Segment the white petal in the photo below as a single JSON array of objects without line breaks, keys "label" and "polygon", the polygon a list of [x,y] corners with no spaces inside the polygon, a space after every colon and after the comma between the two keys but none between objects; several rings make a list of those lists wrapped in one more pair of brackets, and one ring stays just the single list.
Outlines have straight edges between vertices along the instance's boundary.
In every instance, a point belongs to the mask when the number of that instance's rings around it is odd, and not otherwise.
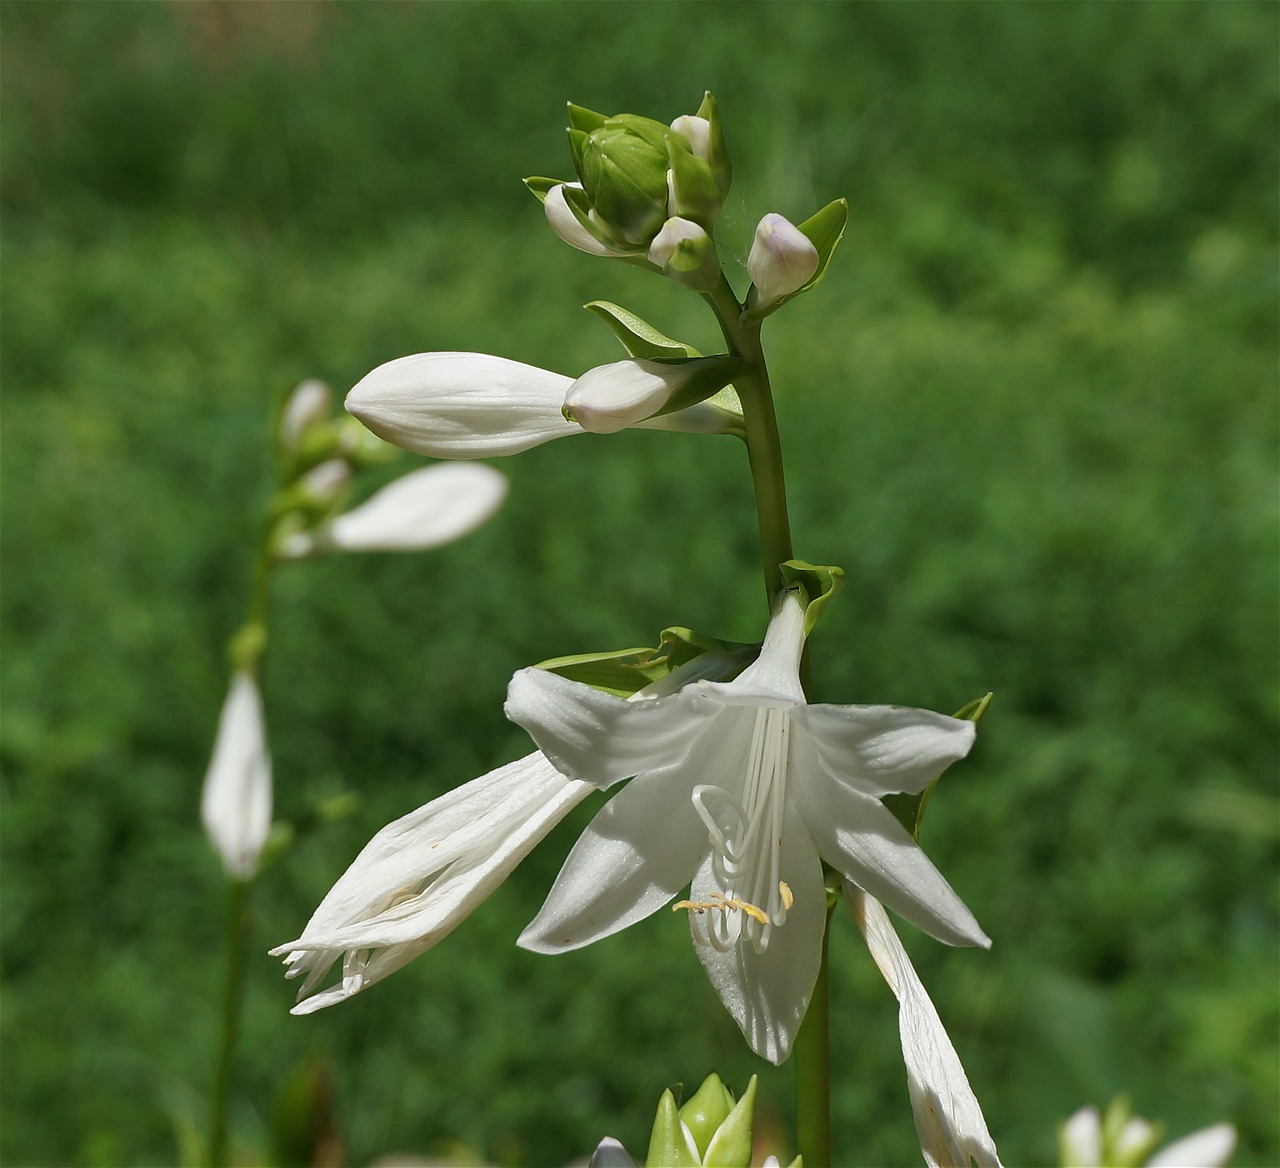
[{"label": "white petal", "polygon": [[1099,1168],[1102,1161],[1102,1132],[1101,1117],[1096,1107],[1084,1107],[1073,1114],[1065,1123],[1060,1134],[1063,1163],[1069,1168]]},{"label": "white petal", "polygon": [[661,410],[672,394],[688,377],[688,368],[649,360],[631,359],[593,368],[574,381],[566,393],[564,407],[574,421],[590,432],[601,434],[615,433],[648,418]]},{"label": "white petal", "polygon": [[293,1012],[306,1013],[345,998],[389,974],[437,943],[484,900],[564,815],[594,789],[560,775],[542,754],[534,753],[469,782],[381,829],[328,893],[297,940],[271,950],[274,955],[287,955],[288,976],[307,975],[298,997],[310,994],[336,959],[346,952],[344,983],[302,1002]]},{"label": "white petal", "polygon": [[803,730],[798,727],[792,736],[791,791],[821,856],[845,877],[936,938],[949,944],[989,947],[990,942],[967,907],[905,829],[881,803],[854,790],[831,783],[818,768],[812,746]]},{"label": "white petal", "polygon": [[259,856],[271,827],[272,779],[261,697],[255,678],[244,670],[234,675],[220,714],[213,753],[203,787],[201,809],[203,825],[228,874],[237,879],[247,879],[255,873]]},{"label": "white petal", "polygon": [[830,777],[876,799],[891,793],[919,794],[948,766],[967,754],[976,736],[974,723],[925,710],[894,706],[858,706],[814,705],[795,711],[794,719],[809,730],[821,764]]},{"label": "white petal", "polygon": [[604,788],[621,779],[680,763],[717,708],[715,703],[696,692],[705,682],[670,697],[631,702],[535,667],[516,672],[510,684],[504,710],[508,718],[525,728],[542,751],[565,773]]},{"label": "white petal", "polygon": [[706,845],[706,829],[696,815],[690,802],[691,782],[681,768],[648,775],[627,785],[599,812],[572,849],[540,911],[518,939],[521,947],[537,952],[555,953],[579,948],[614,933],[652,914],[675,896],[688,883]]},{"label": "white petal", "polygon": [[815,246],[800,230],[779,214],[771,213],[764,216],[758,225],[747,262],[748,273],[757,291],[760,303],[768,303],[797,291],[813,276],[819,266],[820,258]]},{"label": "white petal", "polygon": [[1221,1123],[1189,1135],[1157,1151],[1147,1163],[1147,1168],[1219,1168],[1227,1164],[1235,1148],[1237,1134],[1234,1126],[1228,1123]]},{"label": "white petal", "polygon": [[429,466],[408,473],[392,481],[359,506],[335,519],[328,535],[335,546],[351,551],[414,550],[439,546],[461,538],[491,518],[507,495],[507,480],[502,474],[481,463],[455,463]]},{"label": "white petal", "polygon": [[[694,945],[711,982],[755,1053],[776,1065],[787,1059],[809,1001],[820,966],[822,936],[826,922],[826,895],[819,858],[797,811],[788,805],[783,830],[780,873],[794,897],[784,925],[773,927],[766,950],[758,954],[746,936],[723,952],[703,943]],[[701,864],[693,882],[690,898],[695,902],[706,901],[709,893],[719,891],[709,855]],[[696,931],[697,919],[691,915],[690,927]]]},{"label": "white petal", "polygon": [[805,607],[796,591],[784,590],[778,600],[757,659],[732,682],[725,686],[727,700],[750,702],[757,696],[803,704],[805,698],[799,677],[799,669],[805,641]]},{"label": "white petal", "polygon": [[695,115],[682,115],[671,122],[671,129],[685,139],[694,155],[705,161],[709,161],[710,153],[711,127],[708,119]]},{"label": "white petal", "polygon": [[926,1162],[932,1168],[968,1168],[971,1156],[981,1168],[1000,1168],[999,1156],[963,1067],[938,1015],[880,903],[857,888],[846,886],[845,895],[876,963],[900,1004],[900,1032],[917,1132]]},{"label": "white petal", "polygon": [[636,1163],[619,1140],[612,1137],[605,1137],[599,1144],[592,1154],[588,1164],[588,1168],[637,1168]]},{"label": "white petal", "polygon": [[623,253],[600,242],[581,224],[567,202],[563,191],[566,186],[581,190],[581,183],[567,183],[552,187],[543,200],[544,212],[551,227],[562,240],[579,250],[602,257],[612,257]]},{"label": "white petal", "polygon": [[375,434],[407,449],[439,458],[476,458],[514,454],[554,438],[583,432],[559,412],[572,378],[500,357],[474,353],[435,352],[402,357],[380,366],[364,377],[348,394],[345,407]]}]

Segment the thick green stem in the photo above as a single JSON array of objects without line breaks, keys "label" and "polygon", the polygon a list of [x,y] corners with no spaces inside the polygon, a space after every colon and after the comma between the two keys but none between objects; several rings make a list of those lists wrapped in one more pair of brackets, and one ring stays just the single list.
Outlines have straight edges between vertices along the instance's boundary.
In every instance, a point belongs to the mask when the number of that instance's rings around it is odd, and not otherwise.
[{"label": "thick green stem", "polygon": [[794,1064],[797,1148],[807,1168],[824,1168],[832,1164],[831,1144],[829,1035],[829,978],[828,939],[832,908],[828,907],[821,945],[820,968],[804,1020],[797,1036],[792,1056]]},{"label": "thick green stem", "polygon": [[220,1047],[212,1100],[208,1157],[209,1168],[221,1168],[228,1163],[228,1109],[243,992],[243,976],[248,914],[248,881],[231,879],[228,909],[228,946],[224,990]]}]

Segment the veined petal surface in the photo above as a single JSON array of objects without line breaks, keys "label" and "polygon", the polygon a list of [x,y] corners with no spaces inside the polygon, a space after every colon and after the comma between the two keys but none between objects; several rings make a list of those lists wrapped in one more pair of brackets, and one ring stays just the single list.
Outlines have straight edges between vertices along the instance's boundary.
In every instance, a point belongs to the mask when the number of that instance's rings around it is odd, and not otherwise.
[{"label": "veined petal surface", "polygon": [[535,952],[554,953],[579,948],[616,932],[648,916],[674,898],[688,882],[706,845],[706,830],[689,805],[690,781],[680,767],[646,776],[645,781],[628,784],[603,807],[573,847],[539,913],[520,936],[519,945]]},{"label": "veined petal surface", "polygon": [[376,435],[404,448],[434,457],[467,459],[514,454],[552,439],[584,431],[564,418],[560,409],[572,379],[550,371],[495,356],[475,353],[435,352],[407,356],[385,363],[366,375],[347,395],[346,408]]},{"label": "veined petal surface", "polygon": [[[793,899],[784,924],[774,927],[767,947],[759,953],[746,938],[722,950],[704,942],[697,910],[691,910],[690,923],[698,956],[712,984],[755,1053],[777,1065],[788,1057],[819,971],[822,935],[826,924],[826,896],[819,857],[797,811],[788,807],[784,822],[780,871]],[[689,899],[696,904],[709,904],[712,894],[727,891],[718,885],[711,856],[705,857],[694,878]],[[703,914],[721,911],[705,907]]]},{"label": "veined petal surface", "polygon": [[517,671],[509,685],[505,716],[523,727],[547,756],[565,773],[604,788],[622,779],[682,762],[712,712],[693,690],[662,698],[631,702],[534,667]]},{"label": "veined petal surface", "polygon": [[[965,904],[896,818],[878,801],[849,788],[826,783],[796,782],[793,786],[795,798],[820,855],[846,878],[934,937],[949,944],[989,947],[991,943]],[[798,770],[817,770],[816,755],[802,730],[794,736],[792,747]]]},{"label": "veined petal surface", "polygon": [[831,778],[876,799],[891,793],[919,794],[948,766],[968,754],[977,732],[973,722],[928,711],[898,706],[842,706],[817,704],[796,709],[794,719],[807,729],[823,769]]}]

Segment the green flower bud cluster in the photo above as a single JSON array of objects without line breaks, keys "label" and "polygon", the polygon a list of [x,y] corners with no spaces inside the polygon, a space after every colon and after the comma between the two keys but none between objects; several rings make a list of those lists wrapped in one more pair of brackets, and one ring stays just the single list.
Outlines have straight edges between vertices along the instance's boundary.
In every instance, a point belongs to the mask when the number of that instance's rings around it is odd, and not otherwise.
[{"label": "green flower bud cluster", "polygon": [[646,117],[628,114],[606,116],[570,103],[568,135],[577,181],[531,178],[525,182],[542,201],[553,228],[571,245],[596,254],[642,259],[686,282],[705,281],[717,268],[711,233],[731,184],[731,166],[714,98],[707,92],[696,114],[679,117],[670,126]]}]

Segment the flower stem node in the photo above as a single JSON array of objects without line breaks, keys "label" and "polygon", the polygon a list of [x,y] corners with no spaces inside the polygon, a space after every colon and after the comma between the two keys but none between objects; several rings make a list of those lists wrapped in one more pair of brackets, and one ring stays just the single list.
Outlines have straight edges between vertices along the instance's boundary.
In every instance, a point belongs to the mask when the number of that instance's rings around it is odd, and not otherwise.
[{"label": "flower stem node", "polygon": [[566,419],[593,433],[610,434],[657,416],[676,412],[705,400],[728,383],[742,368],[740,361],[722,356],[666,360],[628,359],[589,370],[570,385],[564,399],[563,414]]}]

